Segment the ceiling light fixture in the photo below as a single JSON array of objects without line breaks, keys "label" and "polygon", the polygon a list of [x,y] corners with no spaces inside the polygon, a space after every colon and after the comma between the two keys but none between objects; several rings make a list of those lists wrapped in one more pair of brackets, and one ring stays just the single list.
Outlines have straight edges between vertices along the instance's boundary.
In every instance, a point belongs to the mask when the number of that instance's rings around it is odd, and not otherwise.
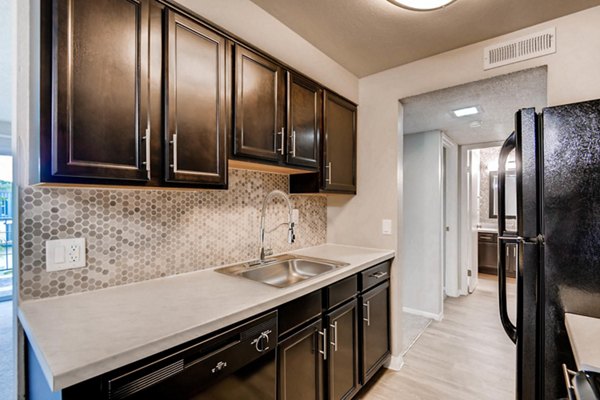
[{"label": "ceiling light fixture", "polygon": [[439,9],[444,7],[457,0],[387,0],[391,3],[403,8],[416,11],[429,11]]},{"label": "ceiling light fixture", "polygon": [[479,112],[478,108],[475,106],[470,106],[472,107],[468,107],[455,110],[452,111],[455,116],[458,117],[463,117],[478,114]]}]

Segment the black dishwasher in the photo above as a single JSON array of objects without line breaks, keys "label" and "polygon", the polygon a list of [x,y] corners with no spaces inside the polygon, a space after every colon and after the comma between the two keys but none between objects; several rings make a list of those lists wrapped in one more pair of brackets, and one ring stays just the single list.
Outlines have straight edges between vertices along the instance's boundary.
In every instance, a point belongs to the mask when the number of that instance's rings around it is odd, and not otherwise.
[{"label": "black dishwasher", "polygon": [[185,400],[252,400],[275,399],[276,382],[275,358],[277,343],[277,312],[275,311],[227,329],[223,332],[194,344],[167,353],[160,358],[123,368],[105,377],[103,384],[106,397],[111,400],[125,399],[129,400],[154,399]]}]

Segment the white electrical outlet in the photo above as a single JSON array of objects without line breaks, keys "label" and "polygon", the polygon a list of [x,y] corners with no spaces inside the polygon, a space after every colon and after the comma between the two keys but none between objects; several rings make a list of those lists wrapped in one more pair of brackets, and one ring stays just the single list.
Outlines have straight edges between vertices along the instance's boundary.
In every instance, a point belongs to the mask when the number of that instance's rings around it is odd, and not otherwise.
[{"label": "white electrical outlet", "polygon": [[293,209],[292,212],[292,221],[296,226],[299,222],[299,210],[297,209]]},{"label": "white electrical outlet", "polygon": [[51,240],[46,241],[46,271],[55,271],[67,269],[85,267],[86,265],[86,255],[85,238],[75,238],[71,239]]},{"label": "white electrical outlet", "polygon": [[391,235],[392,233],[392,221],[389,219],[383,219],[382,222],[382,234],[385,235]]}]

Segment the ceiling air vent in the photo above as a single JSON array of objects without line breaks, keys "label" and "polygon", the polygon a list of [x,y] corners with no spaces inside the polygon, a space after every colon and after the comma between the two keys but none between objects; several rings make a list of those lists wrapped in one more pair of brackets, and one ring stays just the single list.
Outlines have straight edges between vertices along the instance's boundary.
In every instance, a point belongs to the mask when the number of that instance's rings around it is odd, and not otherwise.
[{"label": "ceiling air vent", "polygon": [[484,48],[484,70],[526,60],[556,52],[556,31],[554,27],[542,31],[509,41]]}]

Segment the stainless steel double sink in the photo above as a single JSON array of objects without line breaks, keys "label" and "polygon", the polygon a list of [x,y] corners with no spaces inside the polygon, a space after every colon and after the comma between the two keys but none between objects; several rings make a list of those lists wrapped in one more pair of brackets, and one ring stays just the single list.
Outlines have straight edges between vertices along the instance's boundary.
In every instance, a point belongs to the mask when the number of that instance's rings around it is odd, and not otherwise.
[{"label": "stainless steel double sink", "polygon": [[348,263],[302,256],[296,255],[284,255],[276,257],[270,258],[262,262],[252,263],[244,263],[216,269],[217,272],[227,275],[241,277],[276,287],[283,288],[293,285],[349,265]]}]

